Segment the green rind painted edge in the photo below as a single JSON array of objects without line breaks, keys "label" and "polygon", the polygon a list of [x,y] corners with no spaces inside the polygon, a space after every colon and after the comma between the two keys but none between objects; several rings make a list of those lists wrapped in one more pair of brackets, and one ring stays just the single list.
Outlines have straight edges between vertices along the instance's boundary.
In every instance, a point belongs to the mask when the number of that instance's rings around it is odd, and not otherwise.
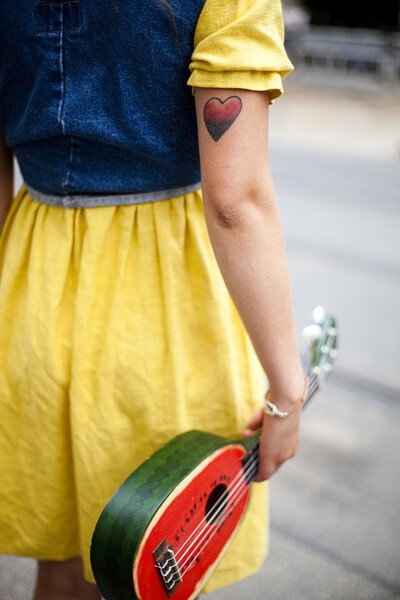
[{"label": "green rind painted edge", "polygon": [[248,451],[252,450],[254,447],[258,442],[260,438],[260,434],[259,432],[247,438],[243,438],[235,441],[240,444]]},{"label": "green rind painted edge", "polygon": [[137,468],[117,490],[106,506],[98,521],[93,534],[91,548],[91,564],[96,581],[105,600],[137,600],[132,584],[132,565],[141,539],[150,521],[162,503],[183,479],[208,456],[220,448],[233,443],[240,443],[248,450],[256,438],[250,438],[236,442],[220,436],[193,430],[179,435],[160,448]]}]

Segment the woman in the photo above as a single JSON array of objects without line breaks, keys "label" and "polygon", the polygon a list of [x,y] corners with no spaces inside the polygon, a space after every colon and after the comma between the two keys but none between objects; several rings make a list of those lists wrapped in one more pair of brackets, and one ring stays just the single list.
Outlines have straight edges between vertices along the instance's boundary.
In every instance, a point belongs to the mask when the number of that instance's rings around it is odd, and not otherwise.
[{"label": "woman", "polygon": [[[198,428],[233,437],[262,428],[258,482],[266,480],[296,451],[304,379],[296,346],[285,254],[268,163],[267,132],[269,104],[282,93],[281,80],[292,68],[283,49],[279,0],[184,0],[119,3],[100,1],[39,2],[28,8],[10,0],[2,4],[0,39],[1,216],[4,220],[0,251],[0,348],[1,432],[0,551],[39,559],[35,600],[99,599],[88,558],[91,535],[98,516],[111,494],[132,470],[160,445],[183,430]],[[239,534],[204,591],[225,585],[257,570],[266,552],[265,485],[255,486],[251,506]],[[265,414],[260,408],[266,373],[269,381],[270,400],[291,416],[284,420]],[[25,184],[12,204],[12,151],[19,162]]]}]

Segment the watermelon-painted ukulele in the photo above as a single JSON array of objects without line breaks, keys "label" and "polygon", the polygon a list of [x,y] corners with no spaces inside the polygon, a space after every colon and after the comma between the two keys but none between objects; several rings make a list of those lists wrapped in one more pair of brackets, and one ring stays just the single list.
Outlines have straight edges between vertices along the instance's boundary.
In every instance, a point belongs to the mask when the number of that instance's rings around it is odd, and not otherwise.
[{"label": "watermelon-painted ukulele", "polygon": [[[244,514],[250,497],[251,484],[258,471],[258,435],[236,441],[200,431],[190,431],[177,436],[157,451],[132,473],[111,498],[100,517],[93,535],[91,549],[91,562],[96,581],[105,600],[165,600],[171,596],[174,600],[191,600],[199,594],[232,540]],[[337,353],[337,332],[335,318],[325,315],[321,306],[314,310],[314,323],[303,330],[308,337],[307,364],[305,368],[309,376],[309,387],[304,407],[319,389],[322,380],[329,372]]]}]

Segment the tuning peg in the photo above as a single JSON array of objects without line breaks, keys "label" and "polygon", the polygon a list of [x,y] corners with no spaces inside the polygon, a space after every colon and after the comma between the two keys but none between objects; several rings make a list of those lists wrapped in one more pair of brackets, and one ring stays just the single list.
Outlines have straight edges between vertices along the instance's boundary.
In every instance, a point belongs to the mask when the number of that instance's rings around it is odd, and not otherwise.
[{"label": "tuning peg", "polygon": [[315,324],[311,324],[307,326],[302,330],[302,334],[305,339],[310,342],[313,342],[321,337],[322,331],[322,327],[321,329],[320,325]]},{"label": "tuning peg", "polygon": [[312,320],[314,324],[321,325],[323,322],[325,318],[326,314],[325,308],[323,306],[319,305],[314,308],[312,315]]}]

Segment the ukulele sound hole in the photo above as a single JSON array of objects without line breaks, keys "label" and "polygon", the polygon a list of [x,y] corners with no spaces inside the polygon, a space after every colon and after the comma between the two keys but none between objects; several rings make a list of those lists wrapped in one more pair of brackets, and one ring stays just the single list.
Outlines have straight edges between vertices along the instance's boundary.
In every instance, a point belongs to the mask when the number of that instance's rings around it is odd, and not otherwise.
[{"label": "ukulele sound hole", "polygon": [[205,516],[207,521],[210,525],[217,523],[223,516],[229,500],[229,496],[226,484],[218,484],[210,494],[207,501],[206,506],[206,512]]}]

